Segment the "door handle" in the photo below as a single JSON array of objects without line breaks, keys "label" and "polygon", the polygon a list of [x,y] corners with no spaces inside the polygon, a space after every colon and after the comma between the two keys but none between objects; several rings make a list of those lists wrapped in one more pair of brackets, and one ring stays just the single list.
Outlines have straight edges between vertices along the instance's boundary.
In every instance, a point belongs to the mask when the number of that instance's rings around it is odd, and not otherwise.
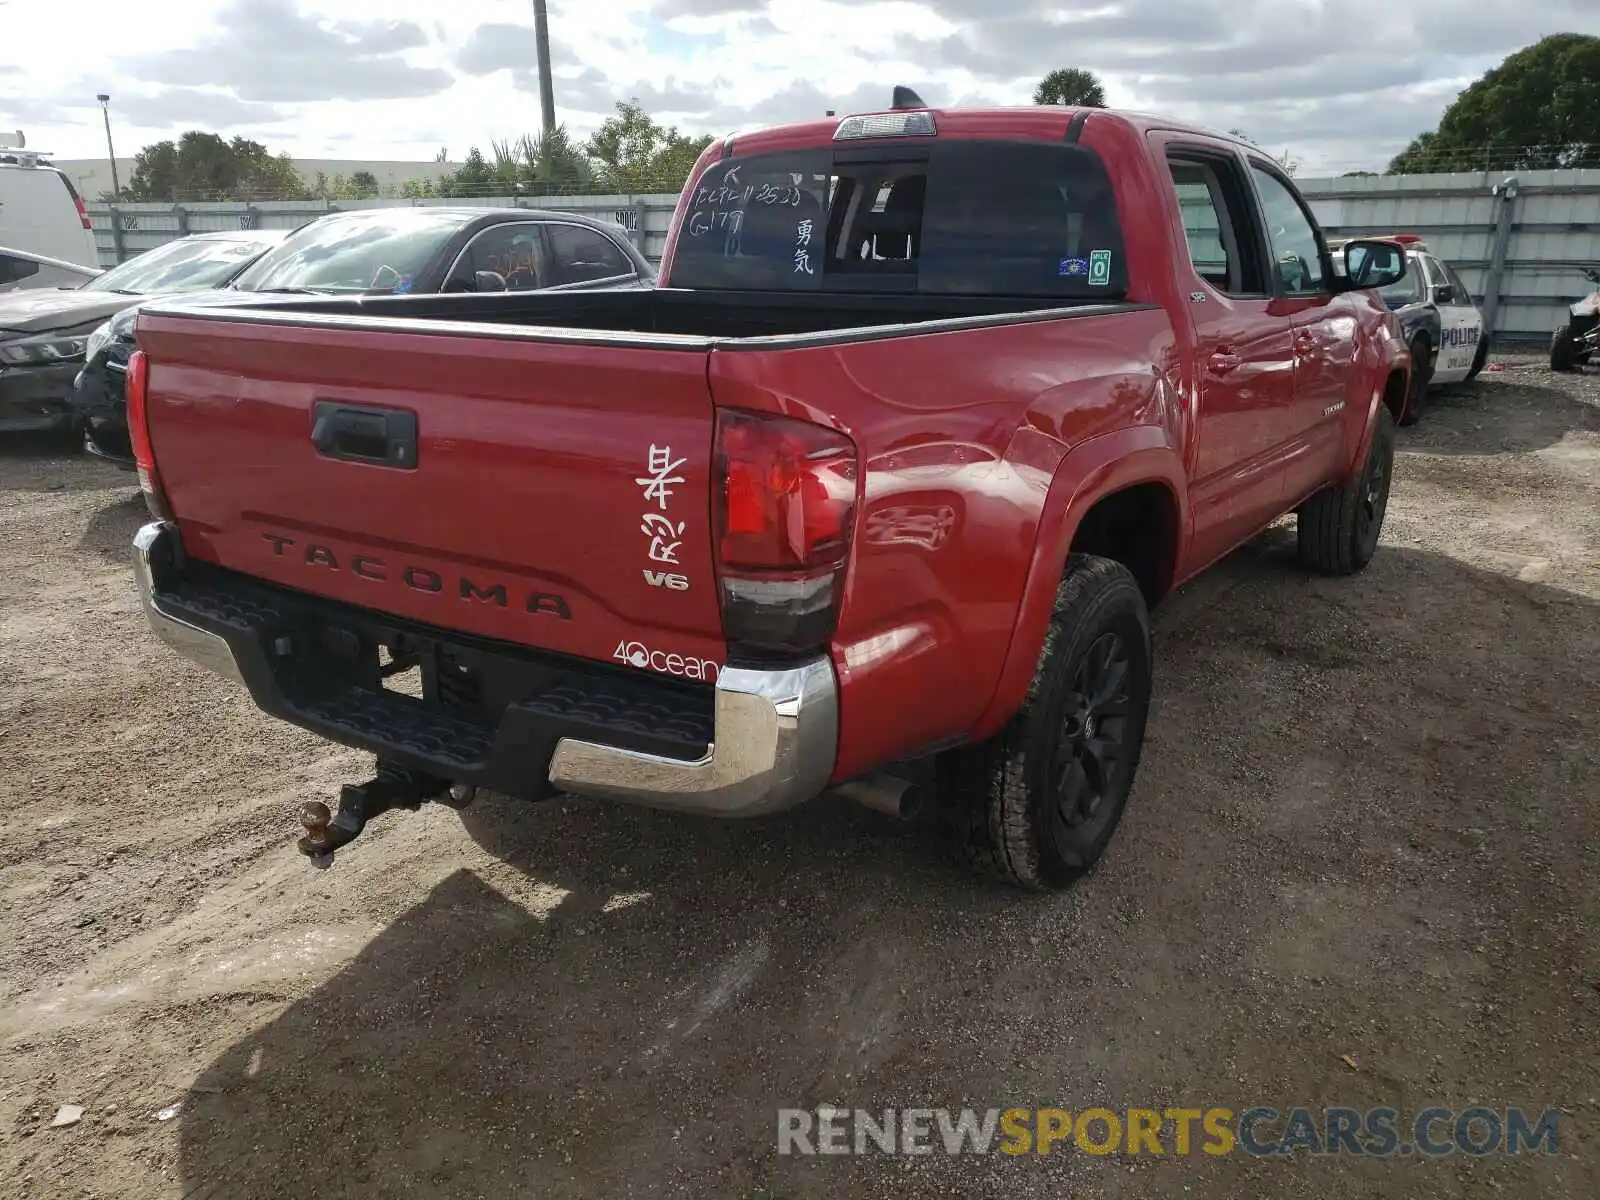
[{"label": "door handle", "polygon": [[1219,349],[1211,354],[1207,361],[1207,367],[1212,374],[1221,375],[1229,373],[1241,366],[1244,361],[1241,356],[1229,350]]},{"label": "door handle", "polygon": [[312,442],[319,454],[333,459],[401,469],[415,469],[418,461],[417,417],[411,411],[316,400],[313,407]]}]

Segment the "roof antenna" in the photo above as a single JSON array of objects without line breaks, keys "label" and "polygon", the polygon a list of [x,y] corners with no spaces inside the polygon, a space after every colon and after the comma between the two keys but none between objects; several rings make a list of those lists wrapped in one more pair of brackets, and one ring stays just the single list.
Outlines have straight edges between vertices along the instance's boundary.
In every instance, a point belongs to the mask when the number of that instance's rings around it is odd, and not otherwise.
[{"label": "roof antenna", "polygon": [[912,109],[924,109],[928,106],[915,91],[902,85],[896,85],[893,90],[893,99],[892,106],[893,110]]}]

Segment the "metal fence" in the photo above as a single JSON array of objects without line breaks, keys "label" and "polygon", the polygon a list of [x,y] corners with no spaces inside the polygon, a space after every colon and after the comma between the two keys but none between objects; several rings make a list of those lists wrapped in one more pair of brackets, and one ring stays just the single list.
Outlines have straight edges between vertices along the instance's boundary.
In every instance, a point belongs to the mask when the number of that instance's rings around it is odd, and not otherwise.
[{"label": "metal fence", "polygon": [[1564,322],[1566,306],[1594,288],[1582,276],[1583,267],[1600,266],[1600,170],[1485,172],[1308,180],[1299,184],[1330,236],[1382,232],[1414,232],[1426,238],[1431,250],[1456,268],[1482,307],[1490,333],[1503,341],[1548,340],[1553,327]]},{"label": "metal fence", "polygon": [[95,233],[100,266],[109,267],[159,245],[188,234],[251,228],[294,228],[329,212],[396,207],[452,206],[495,208],[528,208],[577,213],[613,223],[653,262],[660,259],[677,195],[544,196],[532,201],[505,197],[294,201],[89,204],[88,210]]},{"label": "metal fence", "polygon": [[[1562,319],[1566,305],[1588,290],[1581,269],[1600,265],[1600,170],[1356,177],[1301,180],[1300,186],[1329,235],[1412,231],[1426,237],[1432,249],[1456,268],[1483,307],[1492,332],[1501,340],[1543,340]],[[224,203],[90,205],[102,265],[108,266],[186,233],[246,227],[293,227],[328,211],[414,205],[468,205],[478,207],[531,207],[582,213],[617,223],[652,262],[660,260],[675,194],[547,197],[521,201],[505,198]]]}]

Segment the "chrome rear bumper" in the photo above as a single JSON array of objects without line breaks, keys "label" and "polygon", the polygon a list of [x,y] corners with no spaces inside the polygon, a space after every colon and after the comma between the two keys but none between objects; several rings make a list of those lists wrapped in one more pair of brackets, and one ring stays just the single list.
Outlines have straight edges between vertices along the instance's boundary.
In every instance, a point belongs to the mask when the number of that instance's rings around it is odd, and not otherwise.
[{"label": "chrome rear bumper", "polygon": [[[677,811],[723,817],[752,817],[790,808],[819,794],[827,784],[836,759],[838,714],[835,674],[826,656],[782,670],[723,669],[714,687],[714,735],[703,756],[695,760],[669,758],[595,740],[560,737],[543,768],[548,784],[565,792]],[[177,652],[213,672],[245,686],[263,711],[384,756],[390,748],[376,738],[327,728],[299,718],[277,689],[261,637],[246,618],[202,622],[179,603],[183,566],[182,543],[173,524],[154,521],[140,528],[133,541],[134,570],[144,611],[155,635]],[[415,764],[452,780],[479,782],[457,756]],[[489,763],[482,773],[503,780],[505,763]]]}]

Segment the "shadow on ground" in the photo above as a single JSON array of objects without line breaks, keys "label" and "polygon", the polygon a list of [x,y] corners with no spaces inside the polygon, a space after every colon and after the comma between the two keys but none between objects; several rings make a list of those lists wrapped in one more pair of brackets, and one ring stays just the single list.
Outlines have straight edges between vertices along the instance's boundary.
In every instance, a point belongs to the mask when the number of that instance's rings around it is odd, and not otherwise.
[{"label": "shadow on ground", "polygon": [[1172,601],[1158,625],[1159,698],[1133,807],[1103,867],[1068,895],[1032,898],[989,888],[953,871],[923,833],[829,802],[761,823],[715,825],[574,800],[535,807],[487,800],[463,814],[470,836],[518,871],[495,887],[467,869],[451,874],[323,986],[217,1058],[185,1104],[181,1169],[189,1197],[1059,1195],[1245,1197],[1592,1195],[1600,1184],[1592,1128],[1563,1126],[1560,1158],[1330,1161],[1175,1158],[796,1159],[775,1153],[777,1107],[1050,1104],[1068,1107],[1312,1105],[1583,1105],[1600,1068],[1600,966],[1593,954],[1600,848],[1600,684],[1571,664],[1600,662],[1600,604],[1423,552],[1387,548],[1357,580],[1312,579],[1289,571],[1290,540],[1273,530]]},{"label": "shadow on ground", "polygon": [[139,527],[153,519],[141,493],[136,488],[128,494],[103,505],[92,514],[77,544],[77,549],[81,552],[96,555],[105,561],[121,564],[129,561],[132,540]]},{"label": "shadow on ground", "polygon": [[[1577,376],[1558,377],[1544,371],[1520,368],[1485,377],[1481,383],[1447,385],[1432,391],[1416,425],[1400,431],[1399,449],[1429,454],[1485,455],[1526,453],[1547,448],[1574,432],[1600,433],[1600,371],[1590,381],[1594,400],[1588,404],[1574,396],[1583,385]],[[1560,377],[1565,387],[1550,383]]]}]

